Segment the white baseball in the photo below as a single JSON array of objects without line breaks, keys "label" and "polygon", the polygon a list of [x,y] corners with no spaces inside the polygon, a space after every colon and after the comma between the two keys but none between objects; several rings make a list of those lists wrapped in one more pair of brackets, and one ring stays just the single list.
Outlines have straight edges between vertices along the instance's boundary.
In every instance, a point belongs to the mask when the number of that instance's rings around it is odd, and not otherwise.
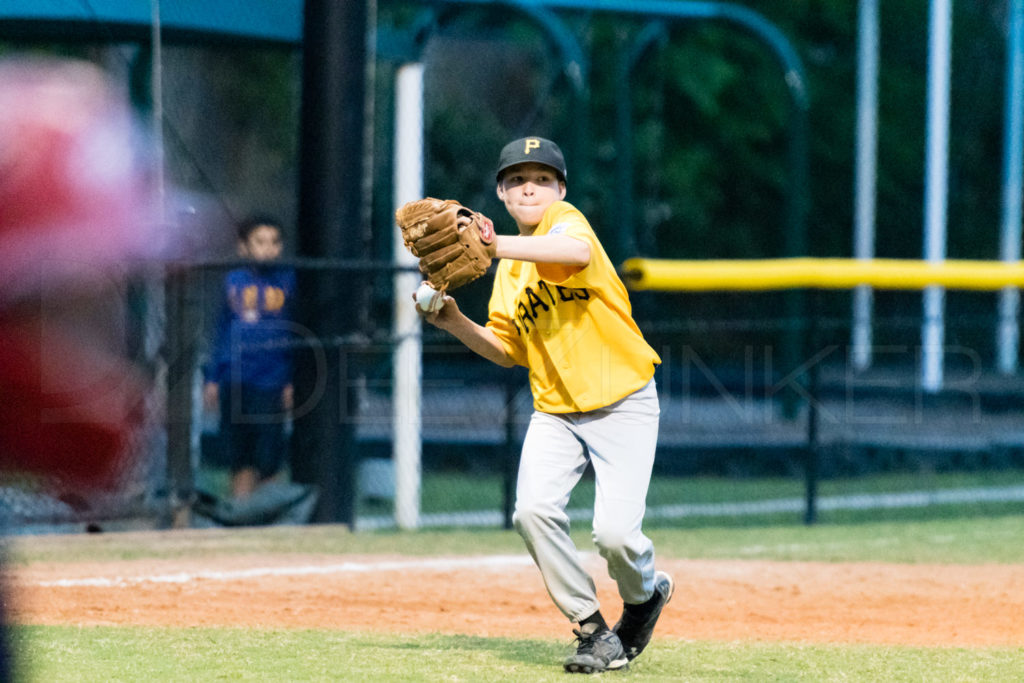
[{"label": "white baseball", "polygon": [[442,293],[432,288],[429,283],[425,282],[416,290],[415,299],[417,304],[422,311],[429,313],[433,313],[439,311],[444,305],[444,298]]}]

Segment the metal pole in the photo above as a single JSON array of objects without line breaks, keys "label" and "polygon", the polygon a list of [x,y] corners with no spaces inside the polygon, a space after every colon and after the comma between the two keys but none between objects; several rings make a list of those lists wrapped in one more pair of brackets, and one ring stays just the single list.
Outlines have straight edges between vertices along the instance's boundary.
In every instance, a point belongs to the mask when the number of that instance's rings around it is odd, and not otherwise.
[{"label": "metal pole", "polygon": [[[419,285],[421,278],[418,272],[397,271],[393,278],[394,294],[394,310],[393,327],[397,343],[392,360],[394,381],[392,396],[392,407],[394,423],[393,450],[393,464],[395,472],[395,520],[400,529],[416,529],[419,525],[421,480],[421,362],[422,344],[421,323],[410,296]],[[394,207],[423,196],[423,84],[424,67],[421,62],[400,66],[396,78],[394,180]],[[396,266],[415,266],[419,262],[405,247],[397,225],[393,231],[393,253]]]},{"label": "metal pole", "polygon": [[[367,12],[365,1],[305,0],[304,9],[302,106],[300,150],[299,255],[343,259],[365,259],[367,250],[363,232],[364,172]],[[295,377],[296,401],[300,402],[315,394],[314,387],[324,386],[323,394],[303,415],[296,411],[293,441],[292,477],[298,482],[318,485],[320,494],[314,522],[339,522],[354,526],[356,505],[355,419],[358,411],[358,346],[346,344],[326,356],[325,367],[316,363],[315,348],[304,349],[297,357]],[[299,272],[300,322],[318,339],[353,338],[367,309],[363,290],[338,271],[313,272],[307,269]]]},{"label": "metal pole", "polygon": [[[157,373],[163,375],[161,383],[167,404],[165,429],[166,445],[166,469],[168,496],[168,525],[177,529],[191,526],[191,504],[194,491],[194,475],[192,467],[192,406],[191,381],[195,367],[194,340],[190,339],[192,328],[187,319],[186,295],[188,286],[185,274],[173,276],[154,276],[147,286],[147,338],[159,341],[159,351],[147,352],[147,357],[156,358]],[[166,223],[166,194],[162,91],[162,25],[160,0],[151,0],[151,44],[150,87],[153,145],[153,164],[155,200],[155,219],[161,227]]]},{"label": "metal pole", "polygon": [[162,102],[162,29],[160,5],[160,0],[151,0],[151,39],[152,43],[151,86],[153,130],[154,140],[154,164],[155,182],[157,194],[157,220],[163,223],[165,219],[165,201],[166,195],[164,161],[163,107]]},{"label": "metal pole", "polygon": [[[1024,188],[1022,181],[1022,157],[1024,117],[1024,0],[1011,0],[1009,28],[1007,42],[1007,61],[1004,112],[1004,145],[1003,218],[1001,232],[1000,257],[1003,261],[1015,262],[1021,259],[1022,192]],[[1008,286],[999,293],[997,340],[997,367],[1002,374],[1013,374],[1018,367],[1020,289]]]},{"label": "metal pole", "polygon": [[[868,260],[875,256],[876,190],[878,101],[879,39],[879,0],[861,0],[859,8],[858,50],[856,168],[855,173],[854,258]],[[873,305],[873,289],[866,284],[854,289],[851,361],[855,370],[862,371],[871,366],[873,337],[872,325]]]},{"label": "metal pole", "polygon": [[[808,390],[807,442],[805,448],[805,503],[804,524],[811,525],[817,523],[818,490],[821,454],[819,441],[820,413],[820,386],[819,377],[821,360],[815,360],[810,364]],[[819,300],[822,296],[820,289],[811,293],[809,344],[809,356],[813,358],[819,354],[820,334],[818,315],[821,308]]]},{"label": "metal pole", "polygon": [[[952,0],[933,0],[930,8],[926,175],[924,256],[927,261],[938,263],[946,259],[946,239],[948,164],[949,108],[952,18]],[[944,328],[944,289],[934,285],[924,291],[922,334],[922,385],[925,391],[936,392],[941,389],[943,380]]]},{"label": "metal pole", "polygon": [[505,440],[503,452],[503,529],[511,530],[514,526],[515,491],[520,449],[517,437],[518,413],[516,402],[518,391],[521,384],[519,373],[514,371],[508,371],[504,374],[505,404]]}]

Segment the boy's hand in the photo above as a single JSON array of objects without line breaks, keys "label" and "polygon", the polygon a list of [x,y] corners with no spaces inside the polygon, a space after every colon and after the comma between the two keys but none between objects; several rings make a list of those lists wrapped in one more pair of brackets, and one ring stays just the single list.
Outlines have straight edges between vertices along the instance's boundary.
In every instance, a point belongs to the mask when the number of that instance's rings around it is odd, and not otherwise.
[{"label": "boy's hand", "polygon": [[[443,330],[448,330],[453,322],[461,315],[459,308],[454,298],[440,292],[437,296],[442,297],[440,308],[433,310],[425,310],[417,304],[416,307],[417,312],[423,320]],[[416,300],[416,295],[414,292],[413,297],[414,303]]]},{"label": "boy's hand", "polygon": [[209,411],[215,411],[219,405],[219,385],[215,382],[206,382],[203,388],[203,399],[204,407]]}]

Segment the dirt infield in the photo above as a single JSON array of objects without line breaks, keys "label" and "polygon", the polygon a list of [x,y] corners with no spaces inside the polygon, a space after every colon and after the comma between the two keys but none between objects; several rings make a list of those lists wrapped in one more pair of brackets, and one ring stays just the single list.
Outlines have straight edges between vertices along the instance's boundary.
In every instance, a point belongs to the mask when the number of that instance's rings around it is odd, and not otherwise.
[{"label": "dirt infield", "polygon": [[[412,633],[423,632],[512,637],[571,637],[568,625],[551,604],[535,568],[524,556],[427,558],[385,556],[290,556],[239,556],[204,559],[35,564],[13,570],[8,577],[15,621],[27,624],[237,626],[276,628],[321,628]],[[659,563],[676,577],[677,591],[658,628],[659,637],[678,639],[831,642],[973,647],[1024,645],[1024,573],[1018,565],[942,566],[858,563],[836,564],[797,562],[676,560]],[[617,617],[619,601],[596,556],[590,559],[607,616]]]}]

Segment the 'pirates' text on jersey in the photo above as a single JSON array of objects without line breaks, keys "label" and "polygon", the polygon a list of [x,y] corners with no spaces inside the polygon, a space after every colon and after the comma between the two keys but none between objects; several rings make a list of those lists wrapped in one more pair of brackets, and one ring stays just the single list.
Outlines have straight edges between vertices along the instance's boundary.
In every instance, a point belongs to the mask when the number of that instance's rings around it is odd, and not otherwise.
[{"label": "'pirates' text on jersey", "polygon": [[590,262],[584,268],[504,259],[500,261],[490,301],[488,327],[494,332],[515,362],[528,368],[535,409],[543,412],[556,413],[588,411],[610,405],[648,383],[660,358],[646,342],[632,317],[628,293],[584,215],[569,203],[560,200],[548,208],[533,235],[562,234],[584,241],[590,246]]}]

